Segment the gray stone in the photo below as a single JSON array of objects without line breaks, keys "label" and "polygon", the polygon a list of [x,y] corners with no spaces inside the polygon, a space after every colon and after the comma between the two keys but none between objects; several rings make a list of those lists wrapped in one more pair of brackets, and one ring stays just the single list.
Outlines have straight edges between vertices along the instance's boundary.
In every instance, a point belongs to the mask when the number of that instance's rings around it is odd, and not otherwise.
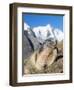
[{"label": "gray stone", "polygon": [[28,34],[28,36],[32,43],[34,47],[34,51],[38,49],[40,47],[40,43],[38,42],[37,38],[30,34],[29,36]]},{"label": "gray stone", "polygon": [[23,42],[23,46],[24,50],[23,49],[24,54],[23,55],[25,59],[31,55],[33,51],[33,50],[30,44],[28,37],[28,34],[25,30]]},{"label": "gray stone", "polygon": [[37,39],[32,33],[33,32],[29,33],[27,32],[29,31],[24,31],[24,41],[23,39],[24,43],[23,41],[24,45],[23,44],[24,50],[23,49],[24,54],[24,58],[26,59],[28,57],[36,50],[40,47],[40,45]]}]

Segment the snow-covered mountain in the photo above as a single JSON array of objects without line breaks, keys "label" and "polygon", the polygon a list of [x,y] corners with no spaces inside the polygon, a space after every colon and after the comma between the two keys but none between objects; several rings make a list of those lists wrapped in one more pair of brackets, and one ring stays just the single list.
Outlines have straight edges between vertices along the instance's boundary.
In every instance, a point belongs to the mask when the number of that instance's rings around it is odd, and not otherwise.
[{"label": "snow-covered mountain", "polygon": [[30,26],[26,23],[24,23],[24,31],[27,31],[29,35],[34,35],[35,37],[35,35]]},{"label": "snow-covered mountain", "polygon": [[30,27],[27,23],[24,23],[24,30],[27,31],[31,28]]},{"label": "snow-covered mountain", "polygon": [[54,29],[54,33],[56,40],[60,42],[61,41],[64,39],[64,34],[61,30],[57,29]]},{"label": "snow-covered mountain", "polygon": [[36,37],[40,43],[42,43],[46,40],[49,39],[51,39],[55,41],[56,40],[59,42],[63,40],[64,36],[63,32],[60,30],[56,28],[54,30],[53,27],[49,24],[48,24],[45,26],[41,26],[35,27],[31,29],[29,25],[26,23],[24,23],[24,30],[28,31],[29,34],[33,34],[35,37],[36,35]]},{"label": "snow-covered mountain", "polygon": [[49,24],[45,26],[40,26],[33,28],[33,32],[34,32],[37,38],[39,38],[39,37],[43,39],[44,40],[46,40],[48,36],[48,34],[52,35],[52,28]]},{"label": "snow-covered mountain", "polygon": [[44,41],[48,39],[51,39],[59,41],[58,42],[62,40],[63,40],[64,35],[62,31],[58,29],[53,29],[53,26],[52,28],[50,24],[49,24],[45,26],[40,26],[33,28],[33,31],[38,39],[39,39],[39,41],[42,39]]}]

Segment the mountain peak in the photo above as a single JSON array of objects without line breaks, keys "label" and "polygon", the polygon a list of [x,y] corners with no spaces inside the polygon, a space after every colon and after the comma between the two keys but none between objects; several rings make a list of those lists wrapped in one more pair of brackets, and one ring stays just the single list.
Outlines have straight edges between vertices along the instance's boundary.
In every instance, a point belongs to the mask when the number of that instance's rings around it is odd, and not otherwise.
[{"label": "mountain peak", "polygon": [[47,26],[41,26],[35,27],[34,26],[33,31],[38,39],[40,40],[38,41],[43,40],[44,41],[48,39],[53,39],[54,41],[57,40],[58,42],[62,40],[63,40],[64,34],[63,36],[63,32],[59,29],[55,28],[54,30],[53,27],[49,24],[45,25]]},{"label": "mountain peak", "polygon": [[47,28],[51,28],[51,25],[49,24],[46,25]]},{"label": "mountain peak", "polygon": [[57,28],[53,29],[53,27],[49,24],[48,24],[44,26],[38,26],[31,29],[29,25],[26,23],[24,23],[24,30],[28,31],[29,34],[34,34],[40,43],[42,42],[42,44],[45,40],[50,39],[54,41],[57,40],[58,42],[62,41],[64,36],[63,32],[59,29]]},{"label": "mountain peak", "polygon": [[55,30],[54,28],[54,33],[57,41],[59,41],[59,42],[63,40],[64,38],[64,33],[60,30],[56,28]]},{"label": "mountain peak", "polygon": [[26,23],[24,23],[24,30],[26,30],[26,31],[30,29],[30,26]]}]

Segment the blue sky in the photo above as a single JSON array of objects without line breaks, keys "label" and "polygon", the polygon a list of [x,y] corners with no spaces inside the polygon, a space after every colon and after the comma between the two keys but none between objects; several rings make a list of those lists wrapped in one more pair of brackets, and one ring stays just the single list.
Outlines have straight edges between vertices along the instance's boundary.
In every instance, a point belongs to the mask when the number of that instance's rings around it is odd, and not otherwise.
[{"label": "blue sky", "polygon": [[28,14],[24,13],[26,14],[23,14],[23,18],[24,22],[26,22],[29,26],[30,24],[31,28],[39,26],[41,26],[49,24],[54,28],[57,28],[63,31],[63,15],[45,15],[41,14],[43,15],[39,14],[30,14],[32,13]]}]

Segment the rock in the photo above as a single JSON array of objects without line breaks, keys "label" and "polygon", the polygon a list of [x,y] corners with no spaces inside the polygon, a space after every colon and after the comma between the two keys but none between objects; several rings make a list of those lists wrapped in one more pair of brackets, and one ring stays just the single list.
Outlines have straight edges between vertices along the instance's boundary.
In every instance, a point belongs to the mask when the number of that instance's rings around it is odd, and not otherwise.
[{"label": "rock", "polygon": [[32,43],[34,48],[34,51],[38,49],[40,47],[40,43],[38,42],[37,38],[30,34],[28,36]]},{"label": "rock", "polygon": [[32,33],[33,32],[29,33],[27,32],[29,31],[24,31],[24,58],[26,58],[32,54],[33,52],[34,51],[38,49],[39,47],[40,49],[40,44],[37,39]]},{"label": "rock", "polygon": [[24,49],[23,51],[24,53],[24,57],[25,59],[30,56],[33,52],[33,50],[28,38],[28,34],[26,30],[24,33],[24,43],[23,41],[24,45],[23,44]]},{"label": "rock", "polygon": [[52,64],[51,66],[46,69],[46,72],[49,73],[63,73],[63,58],[61,58],[59,59]]}]

